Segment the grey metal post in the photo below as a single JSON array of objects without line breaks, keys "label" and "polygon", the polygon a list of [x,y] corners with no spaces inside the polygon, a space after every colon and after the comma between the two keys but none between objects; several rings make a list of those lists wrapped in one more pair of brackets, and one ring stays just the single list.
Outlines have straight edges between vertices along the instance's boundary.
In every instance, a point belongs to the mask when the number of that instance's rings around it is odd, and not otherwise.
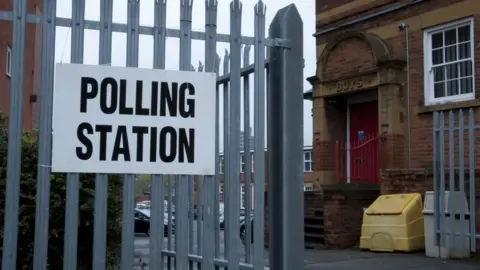
[{"label": "grey metal post", "polygon": [[[215,239],[219,228],[218,215],[219,201],[218,203],[219,192],[217,183],[218,179],[219,161],[219,137],[219,90],[217,85],[216,90],[216,104],[215,127],[216,132],[215,141],[215,176],[206,176],[204,182],[204,194],[203,207],[201,215],[203,224],[202,232],[198,231],[197,233],[203,233],[203,238],[207,240],[202,242],[202,253],[203,257],[201,269],[214,269],[215,246],[217,242],[211,239]],[[217,62],[216,46],[217,18],[217,9],[218,5],[217,0],[205,0],[205,31],[206,35],[205,48],[205,72],[213,72],[218,71]]]},{"label": "grey metal post", "polygon": [[[123,211],[122,216],[123,223],[122,234],[121,257],[121,270],[128,270],[132,269],[134,260],[134,219],[135,197],[135,182],[136,176],[132,174],[125,174],[123,180]],[[135,0],[129,0],[127,8],[127,35],[126,66],[129,67],[138,67],[139,39],[139,24],[140,2]]]},{"label": "grey metal post", "polygon": [[[189,189],[189,182],[192,178],[189,176],[182,176],[177,177],[180,178],[175,184],[175,197],[176,204],[175,208],[176,224],[175,245],[176,249],[175,268],[178,269],[188,269],[189,235],[190,234],[188,216],[188,205],[190,200],[191,199],[184,195],[187,194]],[[180,55],[179,66],[180,70],[186,71],[191,70],[191,37],[193,0],[180,0],[180,33]]]},{"label": "grey metal post", "polygon": [[[106,266],[107,225],[108,193],[108,174],[97,174],[95,180],[95,189],[94,222],[93,255],[92,270],[104,270]],[[100,20],[104,25],[104,27],[100,28],[99,57],[99,65],[111,65],[112,37],[112,27],[113,5],[113,0],[105,0],[100,3]]]},{"label": "grey metal post", "polygon": [[259,270],[264,269],[264,237],[265,225],[264,227],[265,191],[265,47],[265,21],[266,7],[264,3],[260,1],[255,6],[255,27],[254,40],[255,38],[254,57],[254,220],[253,237],[254,235],[253,252],[253,262],[255,270]]},{"label": "grey metal post", "polygon": [[[77,267],[78,234],[79,206],[79,189],[80,185],[79,174],[75,173],[67,173],[66,202],[65,227],[64,260],[63,264],[65,269],[73,269]],[[71,63],[83,63],[84,53],[84,28],[85,0],[72,0],[72,27],[71,50]]]},{"label": "grey metal post", "polygon": [[42,35],[41,83],[40,123],[39,128],[37,180],[35,226],[34,253],[34,261],[33,266],[34,270],[47,270],[49,214],[50,195],[51,155],[52,119],[53,88],[54,82],[54,75],[56,18],[56,0],[43,0],[43,6],[42,29]]},{"label": "grey metal post", "polygon": [[288,40],[286,46],[275,46],[269,49],[269,89],[267,89],[267,148],[269,152],[269,178],[274,181],[269,181],[269,247],[270,269],[280,270],[302,269],[304,244],[303,229],[303,124],[303,61],[303,23],[296,7],[292,4],[278,11],[270,25],[269,34],[270,38],[278,38]]},{"label": "grey metal post", "polygon": [[[247,240],[245,243],[245,263],[251,263],[251,241],[247,239],[251,239],[251,228],[249,220],[251,213],[251,192],[252,160],[250,144],[250,87],[249,75],[245,75],[243,78],[243,90],[244,102],[243,106],[244,128],[243,145],[244,143],[244,181],[245,203],[245,208],[246,232],[245,236]],[[244,48],[244,60],[243,65],[245,66],[249,65],[250,45],[246,45]]]},{"label": "grey metal post", "polygon": [[[219,114],[220,110],[220,91],[218,83],[216,89],[216,113],[215,120],[216,122],[215,127],[216,133],[215,142],[216,164],[216,173],[214,179],[214,205],[213,209],[214,213],[214,257],[218,257],[220,253],[220,247],[219,243],[220,239],[220,225],[219,221],[220,211],[220,181],[219,172],[220,161],[219,156],[220,150],[220,118]],[[215,52],[215,71],[218,79],[220,69],[220,56]],[[219,270],[219,267],[215,266],[215,270]],[[203,256],[207,256],[205,252]]]},{"label": "grey metal post", "polygon": [[17,249],[19,197],[20,189],[21,165],[21,153],[23,114],[23,108],[25,64],[25,52],[26,20],[27,0],[18,0],[13,2],[13,15],[14,19],[12,24],[13,32],[11,70],[10,103],[8,137],[7,177],[6,188],[3,248],[2,269],[16,269]]},{"label": "grey metal post", "polygon": [[225,251],[228,262],[228,270],[239,270],[240,257],[238,252],[239,240],[238,234],[239,230],[240,186],[240,132],[241,108],[240,104],[241,90],[241,27],[242,5],[239,0],[233,0],[230,5],[230,93],[228,98],[230,103],[228,132],[229,134],[228,146],[229,152],[229,167],[226,171],[229,177],[224,181],[228,195],[225,201],[226,215],[225,226],[226,224],[226,243],[228,243],[228,250]]},{"label": "grey metal post", "polygon": [[[165,210],[164,201],[164,188],[165,176],[161,175],[152,175],[150,199],[151,201],[151,211],[152,209],[151,222],[150,247],[149,260],[151,269],[162,269],[165,265],[165,260],[162,252],[164,245],[164,214]],[[155,1],[154,6],[154,24],[155,28],[154,37],[154,51],[153,68],[158,69],[165,69],[166,41],[166,0],[164,1]]]}]

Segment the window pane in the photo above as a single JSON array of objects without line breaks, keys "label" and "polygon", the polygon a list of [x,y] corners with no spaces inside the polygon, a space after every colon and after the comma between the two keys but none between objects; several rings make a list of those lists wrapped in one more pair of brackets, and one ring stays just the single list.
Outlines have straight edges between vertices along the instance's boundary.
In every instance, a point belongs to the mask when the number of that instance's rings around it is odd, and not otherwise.
[{"label": "window pane", "polygon": [[464,77],[471,76],[472,74],[472,65],[471,61],[465,61],[460,63],[459,62],[460,76],[460,77]]},{"label": "window pane", "polygon": [[457,64],[451,64],[446,66],[447,75],[446,78],[449,79],[455,79],[459,77],[458,74],[458,68]]},{"label": "window pane", "polygon": [[454,46],[450,46],[445,48],[445,62],[457,61],[457,47],[455,44]]},{"label": "window pane", "polygon": [[437,98],[444,97],[445,95],[445,83],[441,82],[439,83],[435,83],[434,86],[434,97]]},{"label": "window pane", "polygon": [[458,43],[457,42],[457,37],[456,29],[450,29],[452,30],[445,31],[445,36],[444,34],[445,40],[445,46],[446,46]]},{"label": "window pane", "polygon": [[459,81],[457,80],[450,80],[452,81],[447,81],[447,94],[448,96],[457,95],[459,94],[458,88],[459,86]]},{"label": "window pane", "polygon": [[438,82],[446,80],[445,79],[445,67],[443,66],[439,66],[441,67],[437,67],[433,68],[434,76],[434,82]]},{"label": "window pane", "polygon": [[311,164],[312,163],[308,162],[303,163],[305,164],[305,166],[304,170],[308,172],[309,171],[311,171]]},{"label": "window pane", "polygon": [[467,78],[461,79],[460,83],[461,91],[462,94],[471,93],[473,92],[473,81],[471,77],[469,78]]},{"label": "window pane", "polygon": [[432,35],[432,49],[438,48],[443,46],[443,32],[442,32],[440,33],[439,33]]},{"label": "window pane", "polygon": [[469,42],[465,43],[463,43],[458,45],[459,55],[459,59],[463,59],[470,58],[471,56],[471,43]]},{"label": "window pane", "polygon": [[432,50],[432,64],[435,65],[443,63],[443,50],[441,49],[435,49],[437,50]]},{"label": "window pane", "polygon": [[459,42],[468,41],[471,39],[470,36],[470,25],[466,25],[468,26],[465,26],[458,28],[458,34]]},{"label": "window pane", "polygon": [[306,161],[310,159],[309,154],[309,152],[304,152],[304,161]]}]

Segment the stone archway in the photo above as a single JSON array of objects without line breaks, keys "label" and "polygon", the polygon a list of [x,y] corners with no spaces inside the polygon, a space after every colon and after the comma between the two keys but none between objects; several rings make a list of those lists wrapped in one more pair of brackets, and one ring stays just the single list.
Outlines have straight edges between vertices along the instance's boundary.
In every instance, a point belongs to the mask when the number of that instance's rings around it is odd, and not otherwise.
[{"label": "stone archway", "polygon": [[377,66],[381,65],[387,61],[392,59],[390,52],[387,46],[381,39],[376,36],[362,32],[354,31],[349,30],[342,33],[335,37],[335,39],[328,43],[324,49],[318,60],[317,65],[317,76],[320,81],[325,80],[324,75],[324,68],[328,63],[329,57],[336,48],[341,44],[348,40],[355,39],[365,42],[368,46],[371,51],[374,63]]},{"label": "stone archway", "polygon": [[335,141],[341,139],[346,133],[346,125],[342,126],[345,121],[345,114],[341,106],[342,98],[352,94],[375,90],[378,96],[379,118],[379,125],[378,129],[386,139],[381,151],[382,168],[403,166],[404,160],[404,150],[403,121],[405,109],[402,90],[404,69],[405,65],[404,61],[396,59],[382,40],[374,35],[356,31],[346,31],[337,36],[325,46],[317,62],[317,71],[313,89],[314,169],[314,178],[318,184],[330,184],[335,182],[335,160],[331,158],[335,155]]}]

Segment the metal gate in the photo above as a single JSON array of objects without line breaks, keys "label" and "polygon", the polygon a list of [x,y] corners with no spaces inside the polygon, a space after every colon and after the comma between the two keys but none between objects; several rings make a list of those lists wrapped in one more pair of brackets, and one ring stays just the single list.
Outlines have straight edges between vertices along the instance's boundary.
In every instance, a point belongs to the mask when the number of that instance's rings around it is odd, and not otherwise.
[{"label": "metal gate", "polygon": [[[49,210],[51,169],[52,107],[56,26],[71,27],[71,63],[83,63],[85,29],[100,31],[99,65],[109,65],[112,58],[112,32],[126,33],[127,55],[127,67],[138,67],[139,35],[149,35],[154,39],[153,68],[164,69],[167,56],[165,38],[180,38],[180,70],[191,70],[191,40],[205,40],[205,63],[198,71],[219,72],[220,59],[217,54],[217,41],[231,44],[228,57],[224,58],[224,74],[217,78],[217,101],[216,128],[219,135],[221,120],[225,128],[223,134],[225,166],[225,233],[219,229],[219,173],[213,176],[179,176],[152,175],[151,205],[152,209],[149,260],[149,269],[264,269],[264,195],[266,174],[271,180],[269,184],[269,266],[274,269],[301,269],[303,265],[303,180],[302,176],[303,122],[303,23],[294,5],[290,5],[278,11],[270,26],[269,37],[265,39],[265,5],[260,0],[255,7],[255,37],[241,36],[242,5],[239,0],[230,2],[230,35],[217,33],[217,0],[205,0],[205,32],[192,31],[192,0],[180,0],[180,29],[167,29],[166,24],[166,0],[154,0],[154,26],[139,26],[140,6],[145,0],[123,0],[128,7],[127,24],[112,23],[113,0],[99,0],[100,21],[85,20],[85,0],[72,0],[72,18],[61,18],[56,15],[57,0],[43,0],[41,14],[27,14],[27,0],[14,0],[13,11],[0,11],[0,21],[11,21],[13,26],[11,92],[10,100],[7,174],[2,269],[15,269],[25,267],[41,270],[47,269],[47,253],[49,242]],[[34,250],[33,266],[16,265],[21,164],[22,106],[25,74],[26,24],[41,25],[41,40],[40,93],[40,115]],[[247,240],[253,233],[253,243],[247,241],[244,261],[239,235],[240,189],[240,146],[241,114],[251,115],[250,102],[241,102],[243,80],[243,95],[248,96],[253,90],[254,149],[249,149],[249,143],[245,143],[245,152],[254,150],[254,179],[247,177],[245,183],[254,182],[253,227],[247,226]],[[77,269],[79,194],[80,183],[78,174],[68,174],[66,192],[63,269]],[[106,270],[106,254],[108,177],[104,174],[97,174],[95,179],[94,232],[93,253],[92,270]],[[135,175],[124,175],[123,180],[123,208],[121,258],[117,269],[132,269],[134,262],[134,195]],[[175,215],[175,233],[164,240],[163,212],[168,211],[170,226],[172,222],[171,216]],[[193,206],[194,180],[197,185],[199,218],[193,221]],[[254,64],[248,64],[249,46],[254,46]],[[267,174],[264,149],[267,145],[269,154]],[[219,155],[220,139],[217,135],[215,153]],[[245,45],[245,60],[242,68],[242,44]],[[244,130],[248,130],[250,117],[245,117]],[[164,193],[168,196],[168,208],[164,208]],[[250,215],[250,206],[247,202],[246,217]],[[249,90],[250,80],[253,73],[253,88]],[[267,121],[267,137],[263,133]],[[249,154],[244,164],[250,164]],[[220,108],[224,117],[220,120]],[[252,196],[247,188],[246,196]],[[176,199],[172,199],[172,188]]]},{"label": "metal gate", "polygon": [[[478,145],[478,131],[480,127],[475,121],[474,109],[443,112],[433,112],[433,201],[435,245],[452,250],[459,250],[469,246],[471,252],[476,252],[477,241],[480,237],[476,224],[476,215],[480,201],[476,186],[477,177],[476,170],[478,159],[476,152]],[[454,241],[450,240],[455,237]]]}]

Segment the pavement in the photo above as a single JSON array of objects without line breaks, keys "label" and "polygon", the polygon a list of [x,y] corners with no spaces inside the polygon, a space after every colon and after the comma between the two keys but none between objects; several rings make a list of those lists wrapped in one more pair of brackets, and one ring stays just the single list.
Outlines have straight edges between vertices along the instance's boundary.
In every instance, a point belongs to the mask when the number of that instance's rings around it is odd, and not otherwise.
[{"label": "pavement", "polygon": [[315,251],[305,250],[305,261],[306,259],[305,269],[312,270],[349,270],[353,269],[358,270],[370,270],[374,269],[389,270],[408,270],[412,269],[419,270],[480,270],[480,261],[476,260],[445,260],[426,257],[424,252],[414,253],[377,253],[366,251],[361,251],[357,249],[352,249],[348,250],[325,250]]},{"label": "pavement", "polygon": [[[358,270],[370,270],[374,269],[389,270],[408,270],[412,269],[419,270],[480,270],[480,260],[447,260],[427,258],[424,252],[414,253],[377,253],[355,249],[349,249],[347,250],[305,250],[304,255],[305,270],[349,270],[353,269]],[[148,270],[149,260],[149,238],[145,235],[136,235],[135,242],[135,264],[133,269],[138,270]],[[224,231],[220,232],[220,250],[224,251]],[[243,262],[245,257],[245,251],[242,244],[238,249]],[[268,250],[265,250],[264,255],[265,266],[268,267]],[[196,237],[194,237],[194,243],[193,247],[194,251],[197,249]],[[168,249],[167,237],[165,239],[165,248]],[[219,258],[225,258],[222,251]],[[191,270],[198,269],[194,265]],[[172,242],[174,246],[174,237],[172,237]],[[196,234],[195,228],[193,233]]]}]

